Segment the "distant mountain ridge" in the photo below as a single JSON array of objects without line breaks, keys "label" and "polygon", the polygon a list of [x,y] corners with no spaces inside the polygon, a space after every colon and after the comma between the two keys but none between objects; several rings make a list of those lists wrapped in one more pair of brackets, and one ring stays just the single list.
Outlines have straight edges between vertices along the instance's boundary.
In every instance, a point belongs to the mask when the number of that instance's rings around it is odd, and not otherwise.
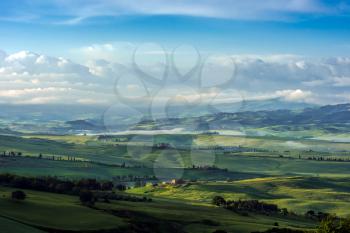
[{"label": "distant mountain ridge", "polygon": [[242,127],[260,127],[277,126],[316,125],[324,127],[331,125],[333,128],[337,126],[344,127],[349,127],[350,123],[350,104],[340,104],[338,105],[329,105],[320,107],[306,108],[302,110],[280,110],[248,111],[232,113],[217,113],[198,117],[176,118],[161,119],[153,121],[149,120],[139,122],[133,129],[139,129],[150,128],[151,125],[153,129],[165,129],[182,128],[190,130],[204,130],[211,129],[215,130],[224,129],[237,129],[237,126]]},{"label": "distant mountain ridge", "polygon": [[240,112],[245,111],[260,111],[267,110],[265,111],[280,110],[299,110],[307,108],[315,107],[319,106],[318,105],[302,102],[300,102],[286,101],[281,98],[272,98],[274,99],[260,100],[246,100],[241,102],[235,103],[228,103],[219,105],[220,109],[224,110],[226,108],[231,108],[235,106],[236,108],[240,110]]},{"label": "distant mountain ridge", "polygon": [[[272,98],[274,99],[258,100],[245,100],[237,102],[227,103],[215,103],[207,105],[205,104],[197,106],[186,107],[181,105],[169,106],[168,105],[167,112],[168,117],[172,117],[179,118],[183,117],[200,116],[222,112],[231,113],[250,111],[260,111],[267,110],[265,111],[278,110],[300,110],[313,107],[318,107],[318,105],[308,103],[287,101],[281,98]],[[157,118],[157,111],[153,115],[153,117]]]},{"label": "distant mountain ridge", "polygon": [[[343,132],[348,133],[350,125],[350,104],[345,104],[322,106],[321,107],[310,104],[291,102],[286,102],[280,99],[273,99],[262,101],[248,101],[240,103],[236,103],[224,104],[210,112],[203,105],[202,112],[195,108],[189,108],[188,111],[195,114],[187,116],[182,109],[181,105],[171,110],[176,110],[177,114],[171,114],[166,118],[158,116],[151,119],[144,117],[141,121],[131,115],[124,115],[125,119],[134,119],[131,121],[117,118],[109,123],[108,127],[104,125],[103,112],[104,108],[100,106],[75,108],[72,105],[65,109],[64,106],[46,106],[42,109],[38,106],[27,106],[21,110],[21,106],[7,106],[0,116],[2,123],[0,126],[3,130],[2,134],[14,134],[8,130],[21,132],[28,131],[34,132],[57,133],[78,133],[84,131],[88,131],[92,133],[105,133],[107,130],[111,132],[129,130],[143,130],[178,129],[191,131],[204,130],[235,130],[240,127],[251,128],[273,127],[279,130],[290,130],[294,127],[301,126],[307,129],[311,127],[326,129],[333,132]],[[118,111],[123,112],[123,109],[119,109],[115,114],[119,117]]]},{"label": "distant mountain ridge", "polygon": [[[18,105],[0,104],[1,111],[0,114],[0,119],[19,121],[37,121],[41,122],[58,121],[63,121],[63,122],[76,120],[91,119],[100,120],[103,114],[111,106],[96,105],[98,106],[89,105]],[[187,106],[181,105],[169,106],[169,115],[172,117],[199,116],[219,112],[230,112],[253,111],[266,110],[289,109],[291,110],[302,109],[309,107],[314,107],[315,105],[305,103],[284,101],[283,99],[275,98],[276,99],[260,100],[251,100],[229,103],[223,103],[215,104],[210,110],[206,104],[188,108]],[[164,109],[161,107],[152,109],[154,116],[158,113],[163,113]],[[146,111],[148,106],[139,106],[139,109]],[[120,111],[124,111],[124,109],[120,107]]]}]

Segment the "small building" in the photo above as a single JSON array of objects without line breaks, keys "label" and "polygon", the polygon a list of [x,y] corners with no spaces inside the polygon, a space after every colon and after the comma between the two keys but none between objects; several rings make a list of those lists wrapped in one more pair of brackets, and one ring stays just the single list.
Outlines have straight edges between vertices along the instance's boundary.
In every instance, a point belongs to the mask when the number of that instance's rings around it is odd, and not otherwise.
[{"label": "small building", "polygon": [[172,179],[170,183],[173,185],[179,185],[187,183],[182,179]]}]

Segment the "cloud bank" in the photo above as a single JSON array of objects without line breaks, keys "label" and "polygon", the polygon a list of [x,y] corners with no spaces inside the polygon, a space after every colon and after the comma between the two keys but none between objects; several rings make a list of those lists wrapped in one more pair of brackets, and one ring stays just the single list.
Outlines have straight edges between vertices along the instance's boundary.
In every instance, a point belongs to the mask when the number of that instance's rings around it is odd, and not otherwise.
[{"label": "cloud bank", "polygon": [[[145,73],[136,72],[132,61],[121,64],[119,63],[127,57],[131,59],[133,55],[113,56],[126,46],[104,45],[96,45],[75,51],[88,59],[79,64],[68,59],[48,56],[27,51],[21,51],[10,55],[0,50],[0,103],[7,104],[77,104],[100,105],[112,105],[119,101],[115,89],[119,89],[121,94],[137,99],[148,100],[145,96],[150,90],[156,97],[148,97],[153,101],[161,102],[170,98],[176,101],[190,101],[199,100],[205,102],[215,101],[220,103],[254,99],[259,100],[275,98],[281,98],[287,101],[306,102],[320,104],[330,104],[350,102],[350,58],[344,58],[310,59],[299,56],[286,54],[282,55],[219,55],[204,57],[200,57],[202,65],[191,74],[192,78],[186,81],[179,79],[173,67],[169,69],[167,82],[162,87],[155,83],[148,83],[147,79],[141,81],[144,75],[164,74],[162,70],[170,64],[163,64],[160,57],[165,54],[152,51],[142,53],[138,63],[143,63],[138,67],[144,69]],[[180,54],[180,60],[189,58],[189,54]],[[198,82],[191,79],[199,80],[202,86],[198,86]],[[181,62],[178,68],[183,68]]]},{"label": "cloud bank", "polygon": [[8,55],[4,52],[0,52],[0,103],[23,104],[36,104],[59,103],[89,103],[89,99],[91,104],[98,103],[106,103],[110,97],[106,95],[110,90],[107,85],[108,81],[102,77],[94,75],[87,66],[81,65],[64,58],[58,58],[42,55],[27,51],[22,51]]}]

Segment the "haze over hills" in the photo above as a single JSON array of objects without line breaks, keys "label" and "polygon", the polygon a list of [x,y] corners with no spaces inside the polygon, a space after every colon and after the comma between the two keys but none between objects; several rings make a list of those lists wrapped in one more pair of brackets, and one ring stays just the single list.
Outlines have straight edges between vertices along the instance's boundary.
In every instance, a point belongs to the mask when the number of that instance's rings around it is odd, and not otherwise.
[{"label": "haze over hills", "polygon": [[257,111],[248,111],[232,113],[219,113],[201,116],[200,117],[174,118],[161,119],[154,121],[145,120],[141,122],[134,127],[134,129],[167,129],[182,128],[188,130],[236,130],[242,127],[254,128],[269,127],[278,127],[282,130],[293,130],[293,128],[299,128],[308,129],[315,128],[324,129],[330,132],[348,132],[350,124],[350,104],[340,104],[338,105],[329,105],[320,107],[306,108],[302,110],[289,110],[285,109],[268,111],[269,110]]},{"label": "haze over hills", "polygon": [[[0,119],[29,120],[52,121],[50,120],[65,121],[87,119],[97,119],[111,106],[103,105],[83,105],[69,104],[65,105],[61,104],[47,104],[33,105],[35,104],[25,105],[0,104],[1,111],[0,114]],[[189,110],[185,105],[169,105],[168,112],[169,116],[174,117],[179,116],[179,112],[185,115],[202,115],[217,112],[236,112],[249,111],[272,110],[285,109],[294,110],[317,106],[317,105],[300,102],[286,101],[280,98],[272,98],[274,99],[260,100],[250,100],[238,102],[214,104],[209,110],[207,105],[201,104],[195,107],[195,112],[192,106]],[[156,114],[164,110],[160,107],[155,106],[154,109]],[[139,108],[142,111],[146,111],[147,105]],[[123,111],[126,106],[119,106],[120,111]]]},{"label": "haze over hills", "polygon": [[169,109],[168,117],[150,118],[144,117],[140,119],[131,115],[126,115],[121,118],[118,114],[110,116],[110,125],[106,125],[103,116],[106,107],[98,106],[94,107],[88,106],[2,106],[7,111],[0,114],[1,123],[5,133],[13,134],[13,131],[51,132],[62,133],[74,133],[85,132],[94,133],[115,132],[127,130],[169,130],[180,129],[184,131],[227,130],[239,130],[242,128],[272,128],[277,131],[290,130],[300,130],[321,129],[331,133],[338,133],[347,132],[350,122],[350,104],[329,105],[320,107],[315,105],[295,102],[288,102],[276,99],[261,101],[247,101],[243,103],[222,104],[219,108],[215,108],[211,109],[202,107],[202,111],[195,111],[197,115],[186,114],[185,107],[178,106]]},{"label": "haze over hills", "polygon": [[237,102],[227,103],[215,103],[210,105],[202,104],[204,105],[186,107],[181,105],[169,106],[167,112],[168,117],[181,117],[198,116],[222,112],[231,113],[249,111],[259,111],[284,110],[300,110],[306,108],[319,106],[317,105],[303,102],[293,101],[287,101],[282,98],[271,98],[273,99],[259,100],[245,100]]}]

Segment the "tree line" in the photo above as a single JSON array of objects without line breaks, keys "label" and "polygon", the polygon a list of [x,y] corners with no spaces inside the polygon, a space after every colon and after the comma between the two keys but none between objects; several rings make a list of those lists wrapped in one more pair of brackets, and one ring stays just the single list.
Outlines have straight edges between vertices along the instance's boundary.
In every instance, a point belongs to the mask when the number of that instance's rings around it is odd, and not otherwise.
[{"label": "tree line", "polygon": [[310,230],[306,231],[293,229],[285,228],[273,228],[266,231],[260,232],[251,232],[254,233],[349,233],[350,231],[350,218],[340,218],[335,215],[328,215],[327,217],[322,220],[320,224],[317,228],[316,230]]},{"label": "tree line", "polygon": [[6,173],[7,174],[0,174],[0,185],[5,186],[22,189],[27,189],[39,191],[56,193],[63,194],[74,195],[79,196],[86,192],[91,193],[96,198],[109,199],[114,200],[137,201],[149,201],[151,200],[143,197],[135,197],[127,195],[121,194],[116,194],[113,190],[125,191],[127,187],[123,184],[114,184],[110,181],[101,181],[94,179],[80,179],[75,181],[67,180],[61,180],[56,177],[27,177],[10,174]]},{"label": "tree line", "polygon": [[40,191],[52,192],[56,193],[73,194],[79,193],[80,190],[97,190],[110,191],[114,188],[114,184],[110,181],[99,181],[95,179],[81,179],[76,181],[66,180],[61,180],[56,177],[49,177],[51,176],[43,177],[27,177],[10,174],[6,173],[7,174],[0,174],[0,185],[24,189],[30,189]]},{"label": "tree line", "polygon": [[[296,216],[297,214],[291,211],[286,208],[279,208],[278,205],[274,204],[267,203],[256,200],[240,200],[236,201],[232,200],[226,200],[220,196],[215,196],[212,200],[212,204],[223,207],[226,209],[231,210],[237,212],[243,212],[268,213],[272,213],[281,214],[285,216],[289,215]],[[313,210],[309,210],[302,216],[307,218],[321,222],[323,220],[332,215],[324,212],[317,212]]]},{"label": "tree line", "polygon": [[[350,233],[350,218],[340,218],[335,215],[327,213],[321,212],[316,212],[311,210],[305,213],[304,217],[312,219],[320,222],[320,223],[316,230],[305,231],[286,228],[279,228],[275,227],[263,232],[251,232],[254,233]],[[226,209],[234,211],[239,213],[244,212],[267,213],[277,213],[286,215],[295,213],[290,212],[285,208],[281,209],[275,204],[270,204],[258,201],[259,200],[241,200],[237,201],[227,200],[220,196],[216,196],[212,199],[212,203],[217,206],[221,206]],[[278,227],[278,222],[274,224]]]},{"label": "tree line", "polygon": [[143,164],[139,165],[129,165],[124,162],[120,164],[110,164],[96,161],[92,161],[87,159],[77,158],[74,156],[67,156],[49,155],[45,155],[41,153],[40,152],[37,156],[31,155],[32,156],[26,155],[25,156],[22,152],[18,151],[2,151],[4,152],[0,153],[0,157],[11,157],[34,158],[47,160],[56,161],[63,161],[88,164],[94,165],[98,165],[111,167],[122,168],[143,168],[147,167]]},{"label": "tree line", "polygon": [[221,206],[225,208],[226,209],[231,210],[237,212],[247,212],[268,213],[279,213],[283,212],[283,211],[288,213],[287,209],[280,210],[277,205],[258,201],[259,200],[237,200],[239,201],[231,200],[225,200],[223,197],[219,196],[215,196],[212,201],[213,204],[217,206]]}]

